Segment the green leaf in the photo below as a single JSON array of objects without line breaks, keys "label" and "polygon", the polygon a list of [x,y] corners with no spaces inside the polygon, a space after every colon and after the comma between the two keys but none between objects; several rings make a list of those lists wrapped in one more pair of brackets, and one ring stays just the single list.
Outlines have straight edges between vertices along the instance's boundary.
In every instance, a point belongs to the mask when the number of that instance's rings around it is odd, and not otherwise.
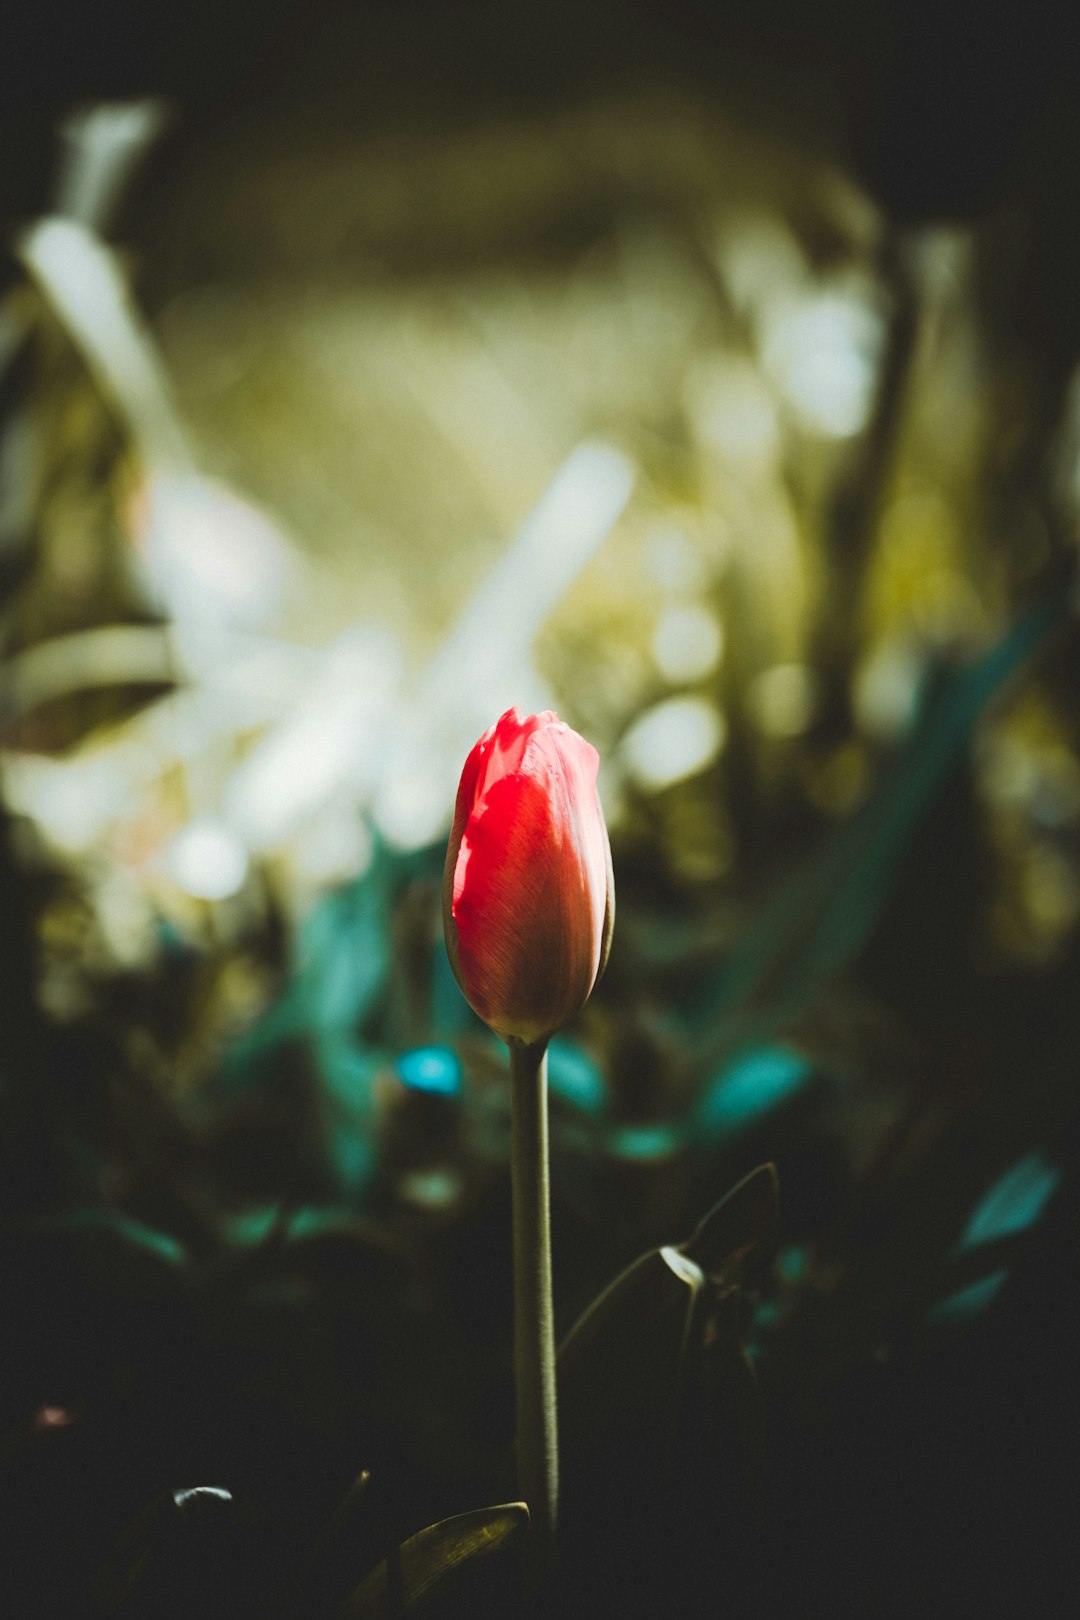
[{"label": "green leaf", "polygon": [[368,1511],[370,1476],[368,1470],[361,1470],[313,1543],[310,1555],[310,1563],[316,1563],[338,1542],[345,1536],[353,1532],[356,1522]]},{"label": "green leaf", "polygon": [[557,1366],[560,1441],[561,1537],[577,1554],[585,1543],[609,1548],[625,1526],[637,1522],[643,1530],[670,1471],[692,1324],[706,1278],[698,1266],[671,1246],[649,1251],[616,1279],[582,1315],[560,1348]]},{"label": "green leaf", "polygon": [[102,1615],[110,1616],[119,1613],[140,1585],[154,1558],[163,1517],[167,1509],[167,1499],[160,1495],[142,1507],[123,1528],[93,1577],[92,1592],[95,1608]]},{"label": "green leaf", "polygon": [[693,1261],[712,1278],[722,1273],[729,1274],[757,1249],[770,1253],[775,1247],[779,1231],[779,1182],[775,1164],[766,1163],[748,1174],[702,1220],[689,1240],[681,1246],[681,1253]]},{"label": "green leaf", "polygon": [[244,1579],[236,1506],[230,1491],[220,1486],[199,1486],[160,1493],[143,1506],[124,1527],[91,1581],[96,1611],[105,1615],[165,1616],[184,1612],[213,1618],[240,1613],[239,1595]]},{"label": "green leaf", "polygon": [[703,1218],[688,1241],[650,1251],[621,1273],[575,1324],[559,1351],[561,1513],[560,1538],[566,1577],[583,1604],[608,1613],[648,1596],[654,1612],[682,1613],[703,1556],[695,1541],[708,1540],[711,1561],[747,1559],[760,1472],[760,1401],[739,1339],[737,1287],[748,1259],[773,1251],[780,1221],[776,1167],[766,1163],[747,1176]]},{"label": "green leaf", "polygon": [[529,1514],[525,1503],[511,1503],[466,1512],[423,1529],[403,1543],[394,1556],[382,1562],[351,1594],[340,1611],[340,1620],[387,1620],[395,1614],[421,1614],[443,1601],[453,1599],[455,1616],[466,1612],[461,1606],[464,1588],[481,1564],[508,1552],[527,1527]]},{"label": "green leaf", "polygon": [[377,1554],[370,1546],[377,1522],[372,1510],[369,1472],[361,1469],[313,1541],[282,1599],[281,1610],[285,1614],[326,1615],[333,1606],[331,1594],[340,1602],[343,1594],[354,1585],[357,1570],[366,1568]]}]

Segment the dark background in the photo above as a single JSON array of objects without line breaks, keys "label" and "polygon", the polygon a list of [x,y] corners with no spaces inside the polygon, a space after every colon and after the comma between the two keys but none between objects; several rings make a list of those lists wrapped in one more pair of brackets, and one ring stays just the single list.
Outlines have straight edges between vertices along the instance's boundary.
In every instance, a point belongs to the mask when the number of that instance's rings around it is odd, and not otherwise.
[{"label": "dark background", "polygon": [[856,5],[837,0],[813,10],[772,0],[764,4],[647,3],[531,6],[455,3],[289,5],[288,0],[232,7],[57,4],[52,0],[9,20],[3,70],[6,205],[25,206],[40,175],[40,146],[58,111],[81,99],[168,91],[208,117],[235,117],[302,99],[353,127],[480,119],[625,84],[662,83],[705,89],[721,101],[839,156],[902,218],[966,216],[986,206],[1021,173],[1030,187],[1070,171],[1068,132],[1078,24],[1067,8],[1046,4],[984,8],[973,3]]}]

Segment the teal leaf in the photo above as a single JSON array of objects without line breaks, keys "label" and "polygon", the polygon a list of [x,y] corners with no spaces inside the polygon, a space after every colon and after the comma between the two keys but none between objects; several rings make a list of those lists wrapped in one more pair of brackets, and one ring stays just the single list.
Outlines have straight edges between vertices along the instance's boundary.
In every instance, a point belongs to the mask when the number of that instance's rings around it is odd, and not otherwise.
[{"label": "teal leaf", "polygon": [[618,1126],[611,1133],[608,1145],[615,1156],[635,1162],[657,1161],[674,1155],[687,1144],[687,1128],[683,1121],[665,1120],[651,1123]]},{"label": "teal leaf", "polygon": [[548,1076],[551,1093],[584,1113],[596,1116],[605,1112],[608,1099],[604,1078],[598,1066],[582,1047],[563,1036],[555,1036],[548,1046]]},{"label": "teal leaf", "polygon": [[2,1230],[28,1234],[68,1233],[93,1239],[98,1236],[119,1239],[122,1250],[133,1253],[141,1252],[178,1269],[185,1265],[188,1257],[184,1246],[174,1238],[118,1211],[102,1207],[85,1206],[30,1218],[6,1225]]},{"label": "teal leaf", "polygon": [[324,1032],[355,1029],[370,1014],[385,985],[389,964],[388,938],[389,932],[385,895],[376,875],[370,875],[321,899],[299,926],[297,950],[297,984],[308,1027]]},{"label": "teal leaf", "polygon": [[941,1324],[965,1324],[984,1312],[992,1303],[1009,1277],[1008,1270],[998,1270],[953,1294],[930,1309],[928,1320]]},{"label": "teal leaf", "polygon": [[463,994],[454,977],[442,940],[435,945],[432,956],[431,1001],[432,1028],[440,1034],[452,1036],[479,1025],[479,1021]]},{"label": "teal leaf", "polygon": [[460,1095],[462,1088],[462,1066],[457,1054],[449,1047],[434,1045],[410,1049],[399,1056],[395,1065],[399,1078],[407,1088],[430,1095],[449,1098]]},{"label": "teal leaf", "polygon": [[961,1248],[970,1248],[1021,1232],[1035,1224],[1062,1180],[1061,1172],[1039,1154],[1032,1154],[1011,1167],[989,1190],[973,1212],[961,1240]]},{"label": "teal leaf", "polygon": [[804,1055],[787,1046],[777,1045],[750,1049],[725,1065],[706,1087],[697,1104],[694,1114],[696,1134],[707,1136],[725,1134],[752,1123],[769,1113],[805,1086],[813,1074],[812,1066]]}]

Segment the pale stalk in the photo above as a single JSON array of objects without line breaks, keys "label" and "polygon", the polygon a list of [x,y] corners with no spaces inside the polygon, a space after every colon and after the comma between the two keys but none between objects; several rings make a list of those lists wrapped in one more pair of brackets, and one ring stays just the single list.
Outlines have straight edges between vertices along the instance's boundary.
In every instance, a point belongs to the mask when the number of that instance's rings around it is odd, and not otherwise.
[{"label": "pale stalk", "polygon": [[551,1271],[546,1042],[530,1046],[512,1039],[509,1043],[511,1069],[515,1367],[519,1492],[529,1508],[530,1524],[526,1546],[527,1580],[534,1597],[544,1583],[553,1566],[558,1494],[558,1466],[555,1347]]}]

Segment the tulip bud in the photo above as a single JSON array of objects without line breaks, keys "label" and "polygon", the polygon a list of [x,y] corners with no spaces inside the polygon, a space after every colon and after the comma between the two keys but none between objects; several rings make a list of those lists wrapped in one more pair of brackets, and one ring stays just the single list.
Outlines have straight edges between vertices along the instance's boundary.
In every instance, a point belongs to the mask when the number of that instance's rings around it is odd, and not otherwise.
[{"label": "tulip bud", "polygon": [[596,786],[598,757],[595,749],[550,711],[525,718],[513,707],[485,732],[467,758],[459,786],[444,875],[444,925],[449,959],[460,987],[478,1015],[506,1041],[544,1042],[580,1010],[606,964],[615,909],[610,847]]}]

